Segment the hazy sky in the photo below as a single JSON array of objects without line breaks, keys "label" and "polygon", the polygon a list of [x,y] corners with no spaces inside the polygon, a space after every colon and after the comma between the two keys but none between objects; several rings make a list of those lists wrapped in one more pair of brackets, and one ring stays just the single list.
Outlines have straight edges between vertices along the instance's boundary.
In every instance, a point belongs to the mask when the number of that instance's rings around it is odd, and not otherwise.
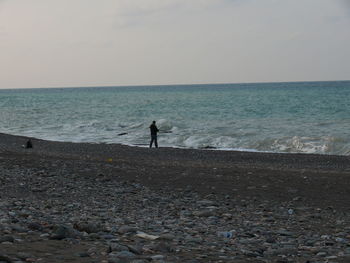
[{"label": "hazy sky", "polygon": [[140,85],[192,83],[218,83],[319,80],[341,80],[350,79],[350,0],[0,0],[0,88],[60,87],[71,86]]}]

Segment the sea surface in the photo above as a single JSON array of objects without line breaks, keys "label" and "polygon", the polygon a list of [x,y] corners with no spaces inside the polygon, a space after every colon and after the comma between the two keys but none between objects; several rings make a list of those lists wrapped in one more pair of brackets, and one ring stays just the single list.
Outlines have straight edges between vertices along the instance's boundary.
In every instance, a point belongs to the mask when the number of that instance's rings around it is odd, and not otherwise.
[{"label": "sea surface", "polygon": [[155,119],[160,130],[158,141],[161,147],[199,148],[229,150],[246,150],[251,151],[350,155],[350,81],[333,82],[264,83],[244,84],[196,85],[162,86],[67,88],[0,90],[0,132],[9,134],[31,136],[43,139],[59,141],[102,143],[118,143],[146,147],[149,142],[149,125]]}]

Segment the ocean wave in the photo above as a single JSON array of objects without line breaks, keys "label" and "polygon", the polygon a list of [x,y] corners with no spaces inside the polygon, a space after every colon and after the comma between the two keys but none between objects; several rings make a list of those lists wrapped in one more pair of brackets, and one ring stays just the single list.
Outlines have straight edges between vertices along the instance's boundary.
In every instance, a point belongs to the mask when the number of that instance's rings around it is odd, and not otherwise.
[{"label": "ocean wave", "polygon": [[[206,123],[201,126],[196,126],[168,120],[163,118],[156,120],[160,131],[158,139],[160,146],[199,149],[237,150],[267,152],[325,154],[350,155],[350,138],[344,132],[344,136],[279,136],[278,132],[268,134],[256,132],[249,127],[248,128],[234,129],[222,126],[218,129],[210,126]],[[28,136],[57,141],[85,142],[100,143],[117,143],[129,145],[147,145],[149,140],[149,122],[128,122],[120,123],[116,122],[107,123],[99,120],[79,121],[73,121],[62,124],[55,124],[49,123],[36,126],[23,126],[23,124],[16,127],[1,127],[1,132],[12,134]]]},{"label": "ocean wave", "polygon": [[[270,152],[287,153],[329,154],[338,155],[350,155],[350,142],[344,138],[328,136],[317,137],[297,136],[274,138],[260,139],[229,137],[231,136],[200,135],[169,133],[160,133],[158,137],[159,145],[165,147],[200,149],[233,150],[238,151]],[[83,130],[87,127],[71,127],[67,125],[59,131],[52,128],[45,130],[28,129],[21,132],[14,132],[10,129],[1,129],[1,132],[18,135],[28,136],[55,141],[88,142],[95,143],[116,143],[135,146],[144,146],[148,144],[149,140],[149,132],[147,128],[140,131],[134,131],[118,134],[113,129],[112,133],[109,129],[103,131]]]},{"label": "ocean wave", "polygon": [[32,92],[18,91],[0,91],[0,131],[5,133],[28,136],[44,139],[59,141],[103,143],[116,143],[129,145],[146,146],[149,141],[149,126],[155,119],[160,130],[158,141],[160,146],[203,149],[238,150],[269,152],[308,153],[350,155],[350,122],[348,118],[350,111],[349,101],[350,95],[349,83],[333,83],[321,84],[304,83],[301,87],[294,83],[274,84],[228,85],[224,87],[207,85],[204,89],[190,86],[174,87],[153,87],[128,89],[108,88],[104,89],[92,88],[86,90],[82,89],[56,92],[49,89]]}]

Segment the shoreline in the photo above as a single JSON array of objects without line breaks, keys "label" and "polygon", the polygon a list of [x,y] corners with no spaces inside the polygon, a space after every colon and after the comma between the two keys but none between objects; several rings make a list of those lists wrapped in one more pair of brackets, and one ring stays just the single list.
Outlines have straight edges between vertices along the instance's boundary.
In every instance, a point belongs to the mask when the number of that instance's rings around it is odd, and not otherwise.
[{"label": "shoreline", "polygon": [[[315,156],[342,157],[346,157],[350,158],[350,155],[325,154],[318,153],[292,152],[281,152],[265,151],[261,151],[253,149],[225,148],[218,148],[210,146],[207,146],[199,148],[189,148],[177,146],[163,146],[165,147],[160,146],[159,148],[166,149],[173,149],[201,151],[212,151],[227,152],[231,152],[240,153],[240,152],[249,154],[250,153],[265,154],[288,155],[305,155],[310,156],[314,155]],[[0,132],[0,136],[11,136],[21,138],[24,140],[33,139],[33,140],[50,142],[55,143],[81,144],[96,145],[112,145],[125,147],[138,148],[149,148],[149,143],[139,144],[127,144],[117,143],[111,142],[113,143],[99,142],[83,142],[65,141],[46,139],[36,138],[36,137],[4,133]]]},{"label": "shoreline", "polygon": [[[262,262],[350,262],[350,224],[350,167],[349,156],[241,152],[164,148],[153,149],[110,144],[68,143],[32,139],[34,149],[22,149],[27,137],[0,134],[0,259],[7,258],[9,262],[74,262],[78,263],[97,262],[111,263],[122,262],[167,262]],[[222,230],[229,236],[223,237]]]},{"label": "shoreline", "polygon": [[[211,151],[234,152],[252,153],[283,154],[287,154],[294,155],[296,154],[307,155],[334,156],[346,157],[350,157],[350,155],[340,154],[315,153],[301,152],[281,152],[265,151],[261,151],[254,149],[227,148],[220,148],[214,147],[207,145],[209,146],[204,146],[200,148],[189,148],[178,146],[163,146],[165,147],[160,146],[159,148],[175,149],[190,150],[200,150],[200,151],[204,150]],[[111,142],[90,142],[68,141],[49,139],[45,139],[37,138],[32,136],[28,136],[16,134],[12,134],[4,133],[0,132],[0,134],[17,137],[30,139],[29,138],[40,141],[57,142],[64,143],[87,144],[115,145],[132,147],[145,148],[149,148],[149,143],[135,144],[127,144]]]}]

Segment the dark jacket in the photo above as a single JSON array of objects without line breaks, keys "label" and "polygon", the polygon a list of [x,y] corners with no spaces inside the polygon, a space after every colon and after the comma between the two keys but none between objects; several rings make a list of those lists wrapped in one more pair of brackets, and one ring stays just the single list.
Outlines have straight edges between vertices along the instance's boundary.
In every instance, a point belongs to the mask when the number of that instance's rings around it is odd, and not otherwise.
[{"label": "dark jacket", "polygon": [[157,131],[158,133],[159,131],[156,125],[155,124],[151,124],[150,128],[149,126],[151,134],[152,135],[157,135]]}]

